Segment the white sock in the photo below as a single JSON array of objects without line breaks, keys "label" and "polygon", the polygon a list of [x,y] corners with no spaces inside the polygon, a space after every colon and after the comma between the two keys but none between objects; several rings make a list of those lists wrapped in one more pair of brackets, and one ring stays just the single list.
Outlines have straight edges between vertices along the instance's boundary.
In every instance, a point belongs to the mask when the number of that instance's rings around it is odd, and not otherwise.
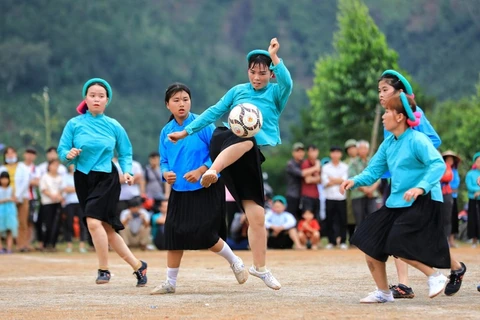
[{"label": "white sock", "polygon": [[168,268],[167,266],[167,280],[171,285],[176,286],[176,282],[179,270],[179,268]]},{"label": "white sock", "polygon": [[224,245],[222,249],[218,252],[215,253],[225,258],[229,263],[231,265],[239,258],[236,256],[228,245],[228,244],[224,242]]}]

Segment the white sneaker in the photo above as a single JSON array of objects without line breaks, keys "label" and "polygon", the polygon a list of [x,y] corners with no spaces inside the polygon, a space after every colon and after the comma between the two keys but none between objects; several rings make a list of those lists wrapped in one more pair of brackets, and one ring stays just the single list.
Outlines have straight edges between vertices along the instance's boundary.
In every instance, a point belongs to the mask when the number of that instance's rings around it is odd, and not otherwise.
[{"label": "white sneaker", "polygon": [[162,294],[175,293],[176,287],[173,285],[167,280],[165,280],[165,282],[158,286],[153,289],[150,293],[152,295]]},{"label": "white sneaker", "polygon": [[345,244],[345,243],[341,243],[343,244],[340,244],[340,249],[344,250],[348,250],[348,245]]},{"label": "white sneaker", "polygon": [[209,188],[212,183],[216,183],[218,180],[218,178],[216,170],[207,170],[202,176],[200,182],[200,184],[205,188]]},{"label": "white sneaker", "polygon": [[440,275],[433,275],[429,277],[427,282],[429,287],[429,297],[432,298],[436,297],[438,295],[443,292],[447,283],[448,278],[444,275],[442,274],[438,274]]},{"label": "white sneaker", "polygon": [[257,271],[255,267],[251,266],[249,269],[249,273],[253,276],[257,277],[263,280],[266,285],[270,288],[275,290],[279,290],[281,287],[281,285],[274,277],[269,270],[262,272]]},{"label": "white sneaker", "polygon": [[330,250],[332,250],[334,247],[334,245],[330,243],[328,243],[325,248],[325,249]]},{"label": "white sneaker", "polygon": [[230,266],[239,284],[242,284],[246,282],[248,278],[248,272],[246,269],[242,259],[239,257],[237,257],[237,260]]},{"label": "white sneaker", "polygon": [[377,289],[369,294],[368,296],[360,300],[360,303],[379,303],[394,302],[394,298],[392,292],[388,294],[386,294],[381,291]]}]

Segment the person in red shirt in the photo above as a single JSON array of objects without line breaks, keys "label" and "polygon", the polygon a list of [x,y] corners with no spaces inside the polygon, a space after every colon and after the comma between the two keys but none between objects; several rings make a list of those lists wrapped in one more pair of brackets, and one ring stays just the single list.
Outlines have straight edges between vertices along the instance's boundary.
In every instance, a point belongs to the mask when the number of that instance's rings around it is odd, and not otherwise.
[{"label": "person in red shirt", "polygon": [[320,238],[320,226],[318,222],[315,218],[312,212],[306,210],[303,214],[303,219],[299,221],[298,228],[298,233],[299,239],[302,245],[306,246],[310,241],[311,249],[314,250],[318,250],[318,245]]},{"label": "person in red shirt", "polygon": [[[320,171],[315,171],[305,176],[303,179],[301,187],[301,204],[302,214],[308,211],[313,214],[313,217],[319,221],[320,203],[318,185],[321,181]],[[319,151],[317,147],[313,145],[309,145],[307,149],[307,159],[304,160],[301,165],[301,169],[303,170],[315,167],[319,167],[319,161],[318,159]]]},{"label": "person in red shirt", "polygon": [[440,181],[441,183],[443,198],[442,212],[444,216],[444,224],[445,234],[448,239],[450,235],[452,227],[451,215],[453,204],[452,187],[451,189],[450,183],[453,179],[453,173],[451,164],[447,162],[446,164],[446,168],[445,172]]}]

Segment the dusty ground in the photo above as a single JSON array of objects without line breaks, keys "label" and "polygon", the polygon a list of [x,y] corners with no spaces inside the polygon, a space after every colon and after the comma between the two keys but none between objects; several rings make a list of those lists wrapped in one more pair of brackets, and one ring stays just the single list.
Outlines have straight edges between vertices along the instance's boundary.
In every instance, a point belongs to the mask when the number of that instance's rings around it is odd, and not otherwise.
[{"label": "dusty ground", "polygon": [[[361,305],[357,301],[375,288],[366,266],[362,253],[354,249],[346,251],[268,251],[268,264],[284,287],[279,291],[274,291],[266,287],[261,280],[252,277],[243,285],[237,284],[231,271],[223,259],[208,251],[186,252],[179,276],[176,294],[161,296],[150,296],[149,291],[163,280],[165,275],[166,252],[135,252],[149,263],[148,275],[150,280],[147,288],[135,288],[136,281],[129,266],[112,252],[110,264],[113,276],[109,285],[95,285],[96,257],[94,253],[83,254],[47,253],[0,255],[0,319],[246,319],[331,319],[335,318],[394,319],[416,318],[420,319],[447,318],[480,319],[480,293],[475,289],[480,280],[480,249],[465,247],[453,251],[466,264],[468,269],[461,291],[452,297],[441,295],[434,299],[429,299],[425,277],[416,270],[410,269],[411,283],[417,295],[414,299],[379,305]],[[393,261],[388,262],[389,281],[397,282]],[[251,252],[238,252],[247,265],[251,263]]]}]

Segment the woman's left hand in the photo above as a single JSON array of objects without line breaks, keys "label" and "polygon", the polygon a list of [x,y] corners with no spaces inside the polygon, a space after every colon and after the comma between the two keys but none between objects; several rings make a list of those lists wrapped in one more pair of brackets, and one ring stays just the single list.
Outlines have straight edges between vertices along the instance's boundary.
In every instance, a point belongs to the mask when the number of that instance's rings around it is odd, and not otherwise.
[{"label": "woman's left hand", "polygon": [[188,172],[183,176],[188,182],[192,183],[196,183],[200,178],[202,174],[201,173],[198,169],[197,170],[193,170],[189,172]]},{"label": "woman's left hand", "polygon": [[188,134],[186,130],[182,130],[184,131],[179,131],[168,134],[167,136],[169,140],[170,141],[174,143],[175,143],[180,140],[188,136]]},{"label": "woman's left hand", "polygon": [[128,173],[125,173],[124,176],[125,183],[126,183],[131,186],[134,182],[134,178]]},{"label": "woman's left hand", "polygon": [[424,190],[420,188],[413,188],[411,189],[410,189],[406,192],[405,193],[403,198],[408,202],[410,202],[412,199],[416,201],[417,197],[424,194]]}]

